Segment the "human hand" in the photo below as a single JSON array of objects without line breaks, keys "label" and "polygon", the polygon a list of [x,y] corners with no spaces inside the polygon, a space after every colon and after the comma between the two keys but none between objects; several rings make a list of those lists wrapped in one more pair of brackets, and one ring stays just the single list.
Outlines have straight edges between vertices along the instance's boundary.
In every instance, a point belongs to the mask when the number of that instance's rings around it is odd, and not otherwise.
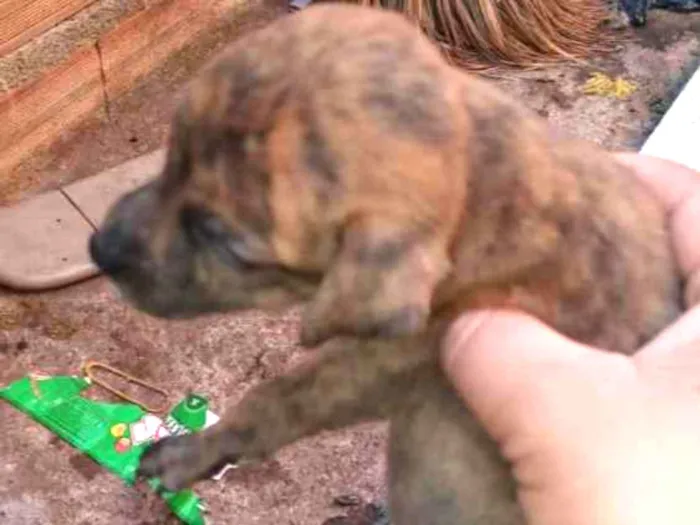
[{"label": "human hand", "polygon": [[[693,307],[631,358],[574,342],[527,315],[510,312],[482,311],[465,315],[455,322],[444,343],[443,366],[461,396],[500,446],[502,452],[512,466],[520,500],[530,525],[619,525],[700,524],[700,340],[700,306]],[[658,194],[668,209],[676,254],[687,280],[686,299],[688,306],[700,302],[700,191],[700,174],[671,162],[633,154],[620,154],[619,159],[626,163]]]}]

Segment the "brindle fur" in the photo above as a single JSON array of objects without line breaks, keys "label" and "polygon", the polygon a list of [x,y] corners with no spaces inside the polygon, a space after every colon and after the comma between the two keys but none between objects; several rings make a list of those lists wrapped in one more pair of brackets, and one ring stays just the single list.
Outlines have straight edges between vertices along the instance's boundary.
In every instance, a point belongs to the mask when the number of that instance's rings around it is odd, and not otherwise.
[{"label": "brindle fur", "polygon": [[680,280],[671,252],[664,214],[656,200],[612,155],[591,144],[555,136],[540,119],[484,81],[450,67],[427,38],[397,14],[349,5],[318,5],[275,22],[235,42],[191,81],[174,119],[166,166],[158,180],[120,199],[90,243],[93,257],[136,307],[157,316],[174,318],[250,308],[270,309],[308,302],[302,324],[302,344],[322,346],[316,362],[255,387],[215,426],[199,434],[163,440],[143,454],[141,474],[160,477],[170,490],[185,487],[232,460],[258,460],[303,437],[367,421],[388,418],[392,522],[401,525],[523,524],[509,471],[494,445],[450,387],[438,364],[438,347],[447,322],[466,309],[481,307],[516,308],[530,313],[574,339],[631,354],[680,313]]}]

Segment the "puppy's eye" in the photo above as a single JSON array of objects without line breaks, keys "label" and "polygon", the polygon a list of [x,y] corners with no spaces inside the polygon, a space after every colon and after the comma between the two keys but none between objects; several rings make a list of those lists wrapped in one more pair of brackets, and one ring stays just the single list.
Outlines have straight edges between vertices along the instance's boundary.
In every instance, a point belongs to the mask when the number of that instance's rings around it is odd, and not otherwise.
[{"label": "puppy's eye", "polygon": [[240,267],[254,266],[254,262],[247,257],[245,247],[242,241],[236,237],[222,220],[211,212],[197,208],[184,208],[181,213],[181,222],[183,230],[193,244],[199,247],[212,250],[227,264]]},{"label": "puppy's eye", "polygon": [[223,222],[215,215],[207,211],[197,208],[188,207],[183,209],[181,213],[181,224],[184,231],[203,240],[214,240],[218,238],[226,236],[228,232]]}]

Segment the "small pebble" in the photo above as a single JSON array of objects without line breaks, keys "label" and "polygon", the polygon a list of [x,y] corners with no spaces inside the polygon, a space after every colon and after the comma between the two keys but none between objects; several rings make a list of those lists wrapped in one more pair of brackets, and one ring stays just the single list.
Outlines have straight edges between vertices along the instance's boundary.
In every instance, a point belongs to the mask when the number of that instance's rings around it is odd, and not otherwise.
[{"label": "small pebble", "polygon": [[362,501],[360,497],[356,495],[350,494],[344,494],[346,495],[341,495],[334,498],[333,503],[334,505],[342,507],[351,507],[360,505]]}]

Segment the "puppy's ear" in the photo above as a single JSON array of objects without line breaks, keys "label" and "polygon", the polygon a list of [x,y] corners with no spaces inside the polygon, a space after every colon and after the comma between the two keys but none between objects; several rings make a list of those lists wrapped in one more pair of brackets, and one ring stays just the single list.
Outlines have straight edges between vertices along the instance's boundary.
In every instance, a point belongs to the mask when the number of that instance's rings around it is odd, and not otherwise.
[{"label": "puppy's ear", "polygon": [[301,343],[305,346],[315,346],[333,336],[346,335],[361,337],[395,337],[420,332],[425,326],[429,316],[434,289],[450,268],[446,252],[446,240],[434,231],[410,229],[390,221],[371,219],[356,219],[345,228],[338,255],[325,275],[316,295],[306,309],[302,324]]}]

